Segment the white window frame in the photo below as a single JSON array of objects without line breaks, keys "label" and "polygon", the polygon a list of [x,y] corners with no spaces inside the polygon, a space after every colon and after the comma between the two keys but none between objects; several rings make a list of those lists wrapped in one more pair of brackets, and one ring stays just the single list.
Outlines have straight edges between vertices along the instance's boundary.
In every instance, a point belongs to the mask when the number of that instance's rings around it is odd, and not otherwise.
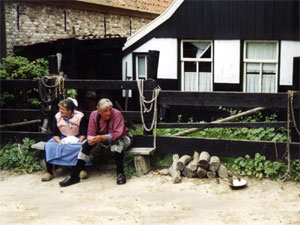
[{"label": "white window frame", "polygon": [[[262,74],[263,64],[274,64],[276,65],[275,78],[275,93],[279,92],[278,91],[278,69],[279,49],[279,41],[274,40],[270,41],[250,40],[246,40],[244,41],[243,60],[243,65],[244,69],[243,70],[243,92],[246,92],[247,78],[246,72],[248,63],[256,63],[260,64],[260,74],[259,72],[260,77],[259,88],[260,92],[258,93],[262,93]],[[275,43],[276,45],[276,58],[274,59],[248,59],[246,58],[247,52],[247,43]]]},{"label": "white window frame", "polygon": [[[211,64],[211,81],[210,88],[212,92],[213,90],[213,67],[214,69],[213,62],[213,51],[214,53],[213,46],[213,40],[183,40],[182,39],[180,48],[181,52],[181,57],[180,55],[181,63],[181,91],[185,91],[184,89],[185,85],[184,68],[184,63],[187,62],[197,62],[196,66],[197,80],[198,86],[197,86],[199,89],[199,64],[197,63],[202,62],[210,62]],[[209,58],[193,58],[183,57],[183,46],[185,42],[206,42],[211,44],[211,57]]]},{"label": "white window frame", "polygon": [[[139,54],[135,55],[135,66],[136,80],[141,79],[145,79],[146,81],[147,77],[147,55],[145,54]],[[140,76],[138,72],[139,72],[139,66],[138,61],[139,57],[144,57],[145,59],[145,75],[141,76]]]}]

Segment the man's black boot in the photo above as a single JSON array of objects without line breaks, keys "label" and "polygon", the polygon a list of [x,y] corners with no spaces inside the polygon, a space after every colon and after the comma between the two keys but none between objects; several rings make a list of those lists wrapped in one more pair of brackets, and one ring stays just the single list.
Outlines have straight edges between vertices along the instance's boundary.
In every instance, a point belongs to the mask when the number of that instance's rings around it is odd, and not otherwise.
[{"label": "man's black boot", "polygon": [[71,176],[67,176],[63,181],[59,182],[59,185],[62,187],[66,187],[80,182],[80,178],[78,177]]},{"label": "man's black boot", "polygon": [[118,185],[123,184],[127,183],[126,182],[126,178],[124,174],[123,173],[119,173],[117,176],[117,183]]}]

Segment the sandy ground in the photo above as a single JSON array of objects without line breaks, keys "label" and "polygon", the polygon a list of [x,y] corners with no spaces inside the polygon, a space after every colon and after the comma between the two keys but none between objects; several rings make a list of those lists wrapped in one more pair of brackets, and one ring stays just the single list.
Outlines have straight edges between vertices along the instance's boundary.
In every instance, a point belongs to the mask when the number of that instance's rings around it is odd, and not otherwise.
[{"label": "sandy ground", "polygon": [[180,224],[189,225],[206,224],[210,225],[233,224],[243,225],[248,224],[254,225],[259,224],[269,225],[286,224],[300,225],[300,183],[290,182],[283,183],[267,180],[261,180],[249,179],[247,188],[240,190],[231,190],[226,180],[192,179],[184,178],[181,184],[172,184],[170,176],[162,176],[155,172],[151,172],[147,175],[139,177],[134,177],[128,180],[127,184],[120,186],[116,185],[116,178],[114,170],[110,170],[89,171],[90,177],[78,184],[64,188],[59,187],[58,183],[63,177],[64,173],[49,182],[41,182],[41,172],[29,175],[14,175],[8,172],[0,172],[0,224],[48,224],[69,225],[84,224],[96,224],[113,225],[126,224],[130,225],[137,224],[170,224],[175,225]]}]

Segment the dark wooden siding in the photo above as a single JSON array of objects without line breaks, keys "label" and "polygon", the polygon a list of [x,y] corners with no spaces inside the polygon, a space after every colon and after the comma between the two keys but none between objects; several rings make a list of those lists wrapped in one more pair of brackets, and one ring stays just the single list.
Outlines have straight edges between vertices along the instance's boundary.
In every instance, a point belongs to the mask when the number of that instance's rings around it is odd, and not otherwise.
[{"label": "dark wooden siding", "polygon": [[[261,40],[300,40],[299,31],[299,1],[257,0],[238,1],[234,0],[186,0],[173,15],[169,20],[155,30],[153,36],[158,37],[188,38],[203,39],[228,39]],[[174,29],[175,23],[177,24],[177,29]]]},{"label": "dark wooden siding", "polygon": [[129,52],[153,37],[160,38],[195,39],[220,39],[227,40],[231,39],[250,40],[300,40],[300,0],[245,0],[241,1],[237,0],[185,0],[169,20],[166,21],[147,35],[141,39],[125,51]]},{"label": "dark wooden siding", "polygon": [[2,0],[0,3],[0,60],[4,57],[6,57],[6,33],[5,18],[5,14],[4,3]]}]

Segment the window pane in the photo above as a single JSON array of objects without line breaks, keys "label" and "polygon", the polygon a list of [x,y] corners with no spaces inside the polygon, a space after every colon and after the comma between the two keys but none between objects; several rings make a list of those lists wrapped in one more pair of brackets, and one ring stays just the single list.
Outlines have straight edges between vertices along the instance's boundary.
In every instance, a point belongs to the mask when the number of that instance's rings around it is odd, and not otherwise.
[{"label": "window pane", "polygon": [[247,43],[246,46],[246,58],[249,59],[267,59],[269,60],[278,58],[276,56],[277,49],[276,48],[276,43],[258,43],[252,42],[254,43]]},{"label": "window pane", "polygon": [[138,56],[138,77],[142,77],[145,78],[146,76],[146,63],[145,56]]},{"label": "window pane", "polygon": [[198,91],[198,89],[197,84],[198,84],[197,80],[196,63],[194,62],[185,62],[184,65],[184,90],[187,91]]},{"label": "window pane", "polygon": [[200,62],[199,65],[199,91],[212,91],[211,88],[211,63],[209,62]]},{"label": "window pane", "polygon": [[260,74],[260,64],[258,63],[247,63],[246,70],[246,74],[249,75],[255,75]]},{"label": "window pane", "polygon": [[211,43],[209,42],[183,42],[183,57],[186,58],[211,58]]},{"label": "window pane", "polygon": [[246,68],[246,92],[260,92],[260,64],[256,63],[247,63]]},{"label": "window pane", "polygon": [[199,62],[199,72],[211,72],[211,62]]},{"label": "window pane", "polygon": [[273,93],[275,92],[276,82],[276,64],[263,64],[262,67],[263,71],[262,72],[263,77],[262,78],[262,92]]},{"label": "window pane", "polygon": [[262,67],[263,69],[263,75],[275,75],[276,73],[276,64],[269,64],[265,63],[265,65],[264,63]]}]

